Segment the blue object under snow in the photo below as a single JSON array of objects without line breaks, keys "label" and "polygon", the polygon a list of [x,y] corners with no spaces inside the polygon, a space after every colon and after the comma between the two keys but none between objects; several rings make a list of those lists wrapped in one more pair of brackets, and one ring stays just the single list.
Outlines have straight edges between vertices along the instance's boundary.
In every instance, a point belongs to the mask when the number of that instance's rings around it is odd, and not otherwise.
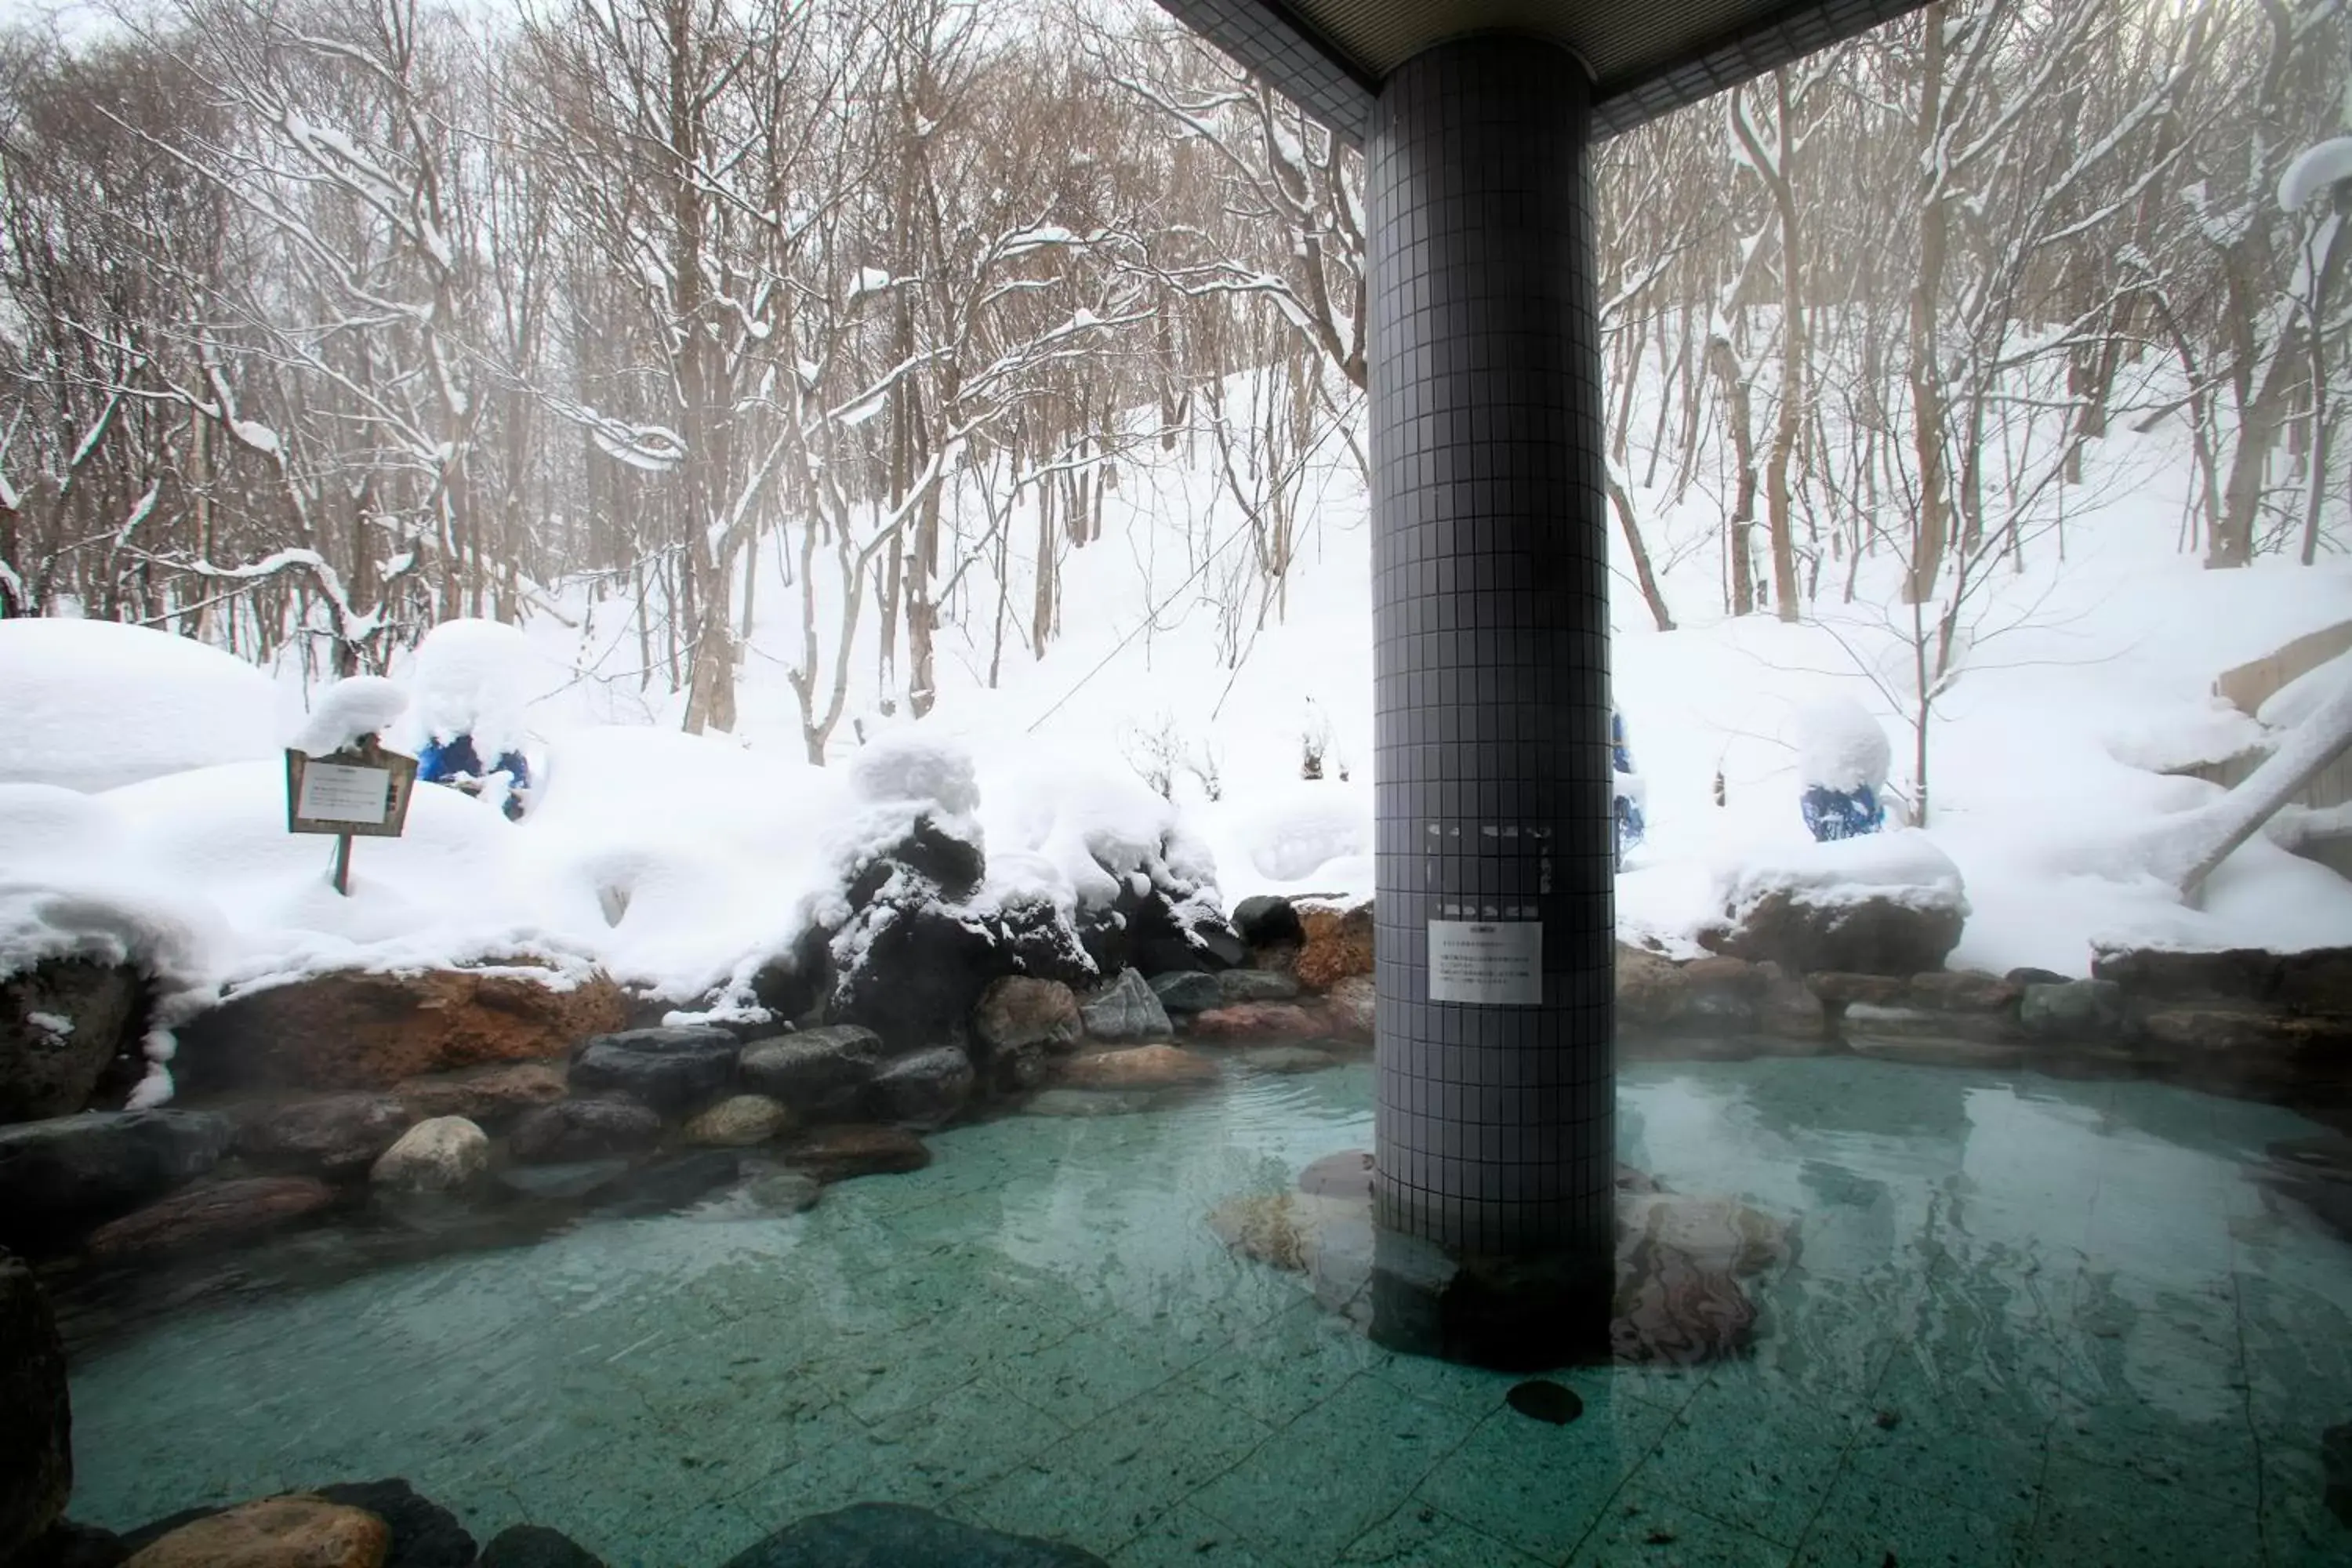
[{"label": "blue object under snow", "polygon": [[1878,832],[1885,823],[1885,807],[1868,784],[1851,791],[1839,791],[1817,784],[1807,789],[1800,803],[1803,819],[1816,841],[1825,842],[1861,837]]},{"label": "blue object under snow", "polygon": [[430,740],[419,753],[419,777],[425,781],[467,789],[467,793],[478,793],[480,783],[494,772],[507,773],[509,781],[503,809],[510,821],[522,816],[522,793],[530,782],[529,765],[521,752],[510,750],[499,755],[493,768],[484,769],[471,734],[460,734],[445,741]]}]

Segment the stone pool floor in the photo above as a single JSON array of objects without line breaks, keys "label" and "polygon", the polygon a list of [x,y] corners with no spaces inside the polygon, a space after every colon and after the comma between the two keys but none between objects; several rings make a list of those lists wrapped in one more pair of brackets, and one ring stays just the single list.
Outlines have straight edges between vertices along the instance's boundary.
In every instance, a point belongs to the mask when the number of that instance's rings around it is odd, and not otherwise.
[{"label": "stone pool floor", "polygon": [[484,1537],[526,1520],[562,1528],[617,1567],[707,1568],[795,1517],[868,1499],[911,1502],[1008,1531],[1069,1540],[1119,1565],[1548,1564],[2308,1564],[2352,1563],[2352,1532],[2324,1508],[2320,1433],[2352,1419],[2352,1248],[2252,1182],[2247,1160],[2309,1126],[2284,1112],[2144,1084],[2076,1084],[1830,1059],[1631,1068],[1621,1076],[1621,1155],[1683,1192],[1732,1192],[1801,1226],[1798,1263],[1762,1283],[1765,1338],[1751,1359],[1697,1372],[1619,1368],[1562,1374],[1583,1396],[1582,1418],[1552,1427],[1507,1408],[1508,1377],[1384,1353],[1320,1312],[1297,1280],[1228,1257],[1202,1220],[1221,1197],[1286,1185],[1311,1158],[1370,1141],[1370,1069],[1239,1079],[1186,1106],[1137,1116],[1013,1119],[940,1134],[929,1170],[846,1184],[793,1219],[733,1212],[591,1224],[534,1247],[446,1258],[308,1291],[192,1311],[87,1353],[75,1372],[76,1517],[122,1530],[181,1507],[339,1480],[404,1476]]}]

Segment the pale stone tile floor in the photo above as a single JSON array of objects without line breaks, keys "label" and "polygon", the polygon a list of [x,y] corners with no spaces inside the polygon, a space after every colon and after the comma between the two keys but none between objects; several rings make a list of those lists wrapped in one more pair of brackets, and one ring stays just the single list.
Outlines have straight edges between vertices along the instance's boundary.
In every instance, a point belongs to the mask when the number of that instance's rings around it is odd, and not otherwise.
[{"label": "pale stone tile floor", "polygon": [[2251,1179],[2263,1143],[2310,1130],[2284,1112],[2141,1084],[2084,1085],[1826,1060],[1632,1068],[1622,1080],[1623,1155],[1683,1192],[1731,1192],[1800,1224],[1798,1262],[1761,1285],[1764,1335],[1751,1357],[1708,1370],[1607,1369],[1563,1374],[1585,1401],[1580,1420],[1552,1427],[1505,1405],[1510,1377],[1388,1354],[1319,1311],[1297,1280],[1228,1257],[1202,1217],[1234,1192],[1286,1187],[1309,1159],[1370,1141],[1370,1071],[1239,1079],[1183,1107],[1129,1117],[1007,1120],[940,1135],[930,1170],[845,1184],[798,1218],[696,1215],[590,1224],[535,1246],[448,1258],[178,1317],[89,1353],[76,1376],[77,1516],[121,1529],[176,1509],[331,1480],[404,1476],[484,1536],[524,1520],[561,1527],[615,1564],[705,1568],[793,1518],[867,1499],[908,1501],[1005,1530],[1069,1540],[1125,1568],[1402,1564],[2174,1565],[2352,1563],[2352,1534],[2324,1509],[2320,1432],[2352,1418],[2352,1249]]}]

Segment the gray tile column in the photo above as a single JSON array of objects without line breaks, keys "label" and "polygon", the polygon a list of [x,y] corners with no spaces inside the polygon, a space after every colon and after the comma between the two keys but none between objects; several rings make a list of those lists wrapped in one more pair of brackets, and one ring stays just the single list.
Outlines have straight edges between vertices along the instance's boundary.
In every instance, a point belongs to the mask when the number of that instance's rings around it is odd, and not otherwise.
[{"label": "gray tile column", "polygon": [[1612,888],[1602,425],[1588,177],[1589,77],[1571,54],[1531,39],[1486,35],[1441,45],[1408,62],[1381,89],[1367,148],[1376,699],[1378,1089],[1375,1192],[1381,1226],[1466,1257],[1562,1258],[1600,1279],[1613,1249]]}]

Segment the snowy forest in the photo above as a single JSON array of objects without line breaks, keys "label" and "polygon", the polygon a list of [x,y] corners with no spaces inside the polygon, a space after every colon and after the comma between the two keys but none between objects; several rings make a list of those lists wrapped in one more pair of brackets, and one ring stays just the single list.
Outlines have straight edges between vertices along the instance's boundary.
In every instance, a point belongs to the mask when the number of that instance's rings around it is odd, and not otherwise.
[{"label": "snowy forest", "polygon": [[[942,626],[981,652],[988,686],[1062,635],[1071,555],[1099,545],[1106,496],[1158,450],[1211,472],[1244,527],[1196,539],[1192,592],[1219,605],[1229,662],[1285,604],[1316,462],[1362,466],[1361,160],[1146,5],[898,0],[529,0],[510,14],[403,0],[189,0],[73,27],[21,24],[0,47],[0,615],[80,614],[176,630],[311,678],[381,670],[445,617],[583,625],[589,605],[625,604],[630,635],[596,657],[595,679],[652,693],[666,722],[730,731],[753,616],[798,625],[785,664],[807,757],[821,762],[859,689],[884,713],[931,706]],[[2304,151],[2352,130],[2352,13],[2338,0],[1941,0],[1913,17],[1603,144],[1595,159],[1621,601],[1656,623],[1852,604],[1864,562],[1894,562],[1924,692],[1952,660],[1988,579],[2066,548],[2090,447],[2113,429],[2163,430],[2190,454],[2176,548],[2218,569],[2343,551],[2352,375],[2351,188]],[[1717,603],[1675,602],[1665,568],[1710,555]],[[1713,526],[1665,542],[1652,513],[1697,500]]]}]

